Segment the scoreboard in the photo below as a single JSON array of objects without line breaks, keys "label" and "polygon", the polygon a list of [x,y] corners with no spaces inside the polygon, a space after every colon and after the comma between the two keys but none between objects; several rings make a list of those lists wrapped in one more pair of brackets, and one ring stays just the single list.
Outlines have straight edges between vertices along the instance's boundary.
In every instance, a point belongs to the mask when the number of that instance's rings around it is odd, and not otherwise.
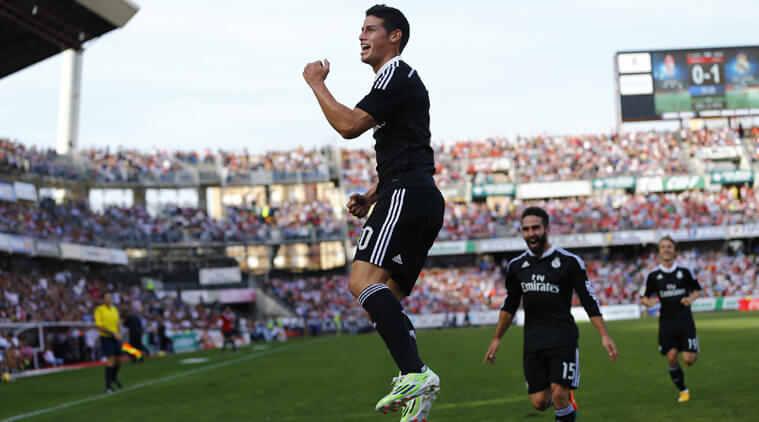
[{"label": "scoreboard", "polygon": [[615,75],[617,86],[620,121],[627,121],[744,116],[759,114],[759,46],[619,52],[615,56]]}]

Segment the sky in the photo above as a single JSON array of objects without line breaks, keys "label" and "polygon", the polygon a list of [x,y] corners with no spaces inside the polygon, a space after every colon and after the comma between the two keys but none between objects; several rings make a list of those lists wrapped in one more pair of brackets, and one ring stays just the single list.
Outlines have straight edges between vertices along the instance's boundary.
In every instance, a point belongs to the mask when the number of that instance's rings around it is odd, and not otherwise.
[{"label": "sky", "polygon": [[[141,9],[127,25],[87,44],[84,55],[81,99],[79,145],[116,148],[184,150],[222,149],[260,152],[330,144],[371,146],[371,131],[356,140],[344,141],[329,127],[301,73],[307,62],[327,58],[332,63],[327,85],[337,99],[352,108],[369,90],[374,74],[369,66],[360,62],[358,37],[366,9],[374,3],[353,1],[248,1],[134,0]],[[759,31],[755,30],[759,4],[756,0],[704,1],[634,1],[590,0],[530,2],[502,1],[413,1],[387,2],[403,11],[410,22],[411,38],[402,58],[418,71],[430,94],[432,141],[450,141],[514,135],[599,133],[613,130],[615,122],[613,59],[615,51],[759,44]],[[0,136],[39,146],[55,147],[62,60],[60,54],[0,80]]]}]

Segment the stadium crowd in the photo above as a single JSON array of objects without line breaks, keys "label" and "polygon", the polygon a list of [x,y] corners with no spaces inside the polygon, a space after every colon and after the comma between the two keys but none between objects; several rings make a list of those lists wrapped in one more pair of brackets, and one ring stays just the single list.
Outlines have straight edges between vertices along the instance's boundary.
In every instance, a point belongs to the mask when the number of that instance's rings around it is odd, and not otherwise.
[{"label": "stadium crowd", "polygon": [[73,200],[59,205],[49,198],[43,198],[37,206],[22,202],[0,202],[0,233],[12,234],[86,244],[136,244],[193,241],[241,241],[245,240],[262,241],[271,239],[274,231],[284,240],[309,239],[313,236],[335,235],[341,233],[341,224],[332,206],[326,200],[309,203],[285,203],[275,207],[268,207],[265,213],[260,208],[246,207],[228,207],[224,217],[218,220],[211,217],[205,210],[168,205],[156,216],[151,216],[143,206],[121,207],[108,207],[101,214],[92,210],[86,199]]},{"label": "stadium crowd", "polygon": [[[505,260],[499,264],[483,263],[479,266],[447,268],[424,268],[411,295],[402,302],[406,310],[413,314],[434,313],[470,312],[501,309],[506,292],[501,267],[507,264]],[[302,318],[330,320],[338,313],[342,319],[360,320],[365,317],[363,311],[348,290],[347,276],[312,276],[287,279],[272,279],[266,287],[269,292],[276,295],[293,307]],[[722,251],[703,251],[692,249],[681,253],[678,262],[693,268],[705,297],[736,296],[759,296],[759,254],[742,254],[730,255]],[[647,273],[659,264],[654,252],[635,257],[623,256],[611,258],[588,258],[584,260],[597,297],[602,305],[639,303],[639,293]],[[580,306],[579,301],[575,296],[573,305]]]},{"label": "stadium crowd", "polygon": [[[266,241],[274,238],[288,240],[305,240],[341,234],[342,227],[341,217],[345,211],[336,209],[327,200],[309,203],[285,203],[273,206],[226,207],[223,218],[215,219],[202,209],[169,205],[153,217],[143,206],[121,207],[111,206],[100,212],[92,211],[86,199],[72,200],[58,205],[49,198],[44,198],[36,205],[25,202],[0,202],[0,233],[12,234],[85,244],[116,245],[200,241]],[[447,202],[443,228],[438,236],[439,240],[478,239],[518,235],[520,214],[527,206],[542,206],[552,215],[551,229],[554,234],[580,233],[659,228],[675,229],[714,225],[759,223],[759,201],[755,189],[744,187],[724,187],[717,191],[692,190],[680,192],[639,194],[621,193],[599,196],[530,200],[507,198],[495,203],[478,202],[466,203]],[[348,215],[347,223],[350,239],[357,241],[363,221]]]},{"label": "stadium crowd", "polygon": [[[758,159],[759,132],[756,127],[749,130],[723,129],[680,130],[660,132],[633,132],[622,134],[593,134],[574,136],[539,136],[508,138],[493,138],[446,143],[435,143],[438,183],[443,186],[470,178],[481,180],[490,173],[505,173],[509,182],[531,182],[586,179],[619,175],[660,176],[689,173],[688,160],[696,156],[700,147],[741,145],[740,131],[753,147],[751,158]],[[83,150],[75,159],[59,155],[53,150],[26,146],[18,142],[0,138],[0,165],[9,171],[70,179],[88,178],[103,182],[170,181],[181,172],[197,170],[198,165],[211,165],[230,182],[238,175],[260,170],[272,171],[275,181],[296,173],[329,175],[330,149],[305,149],[301,147],[287,151],[270,151],[260,154],[243,151],[169,151],[156,149],[149,153],[123,148],[112,150],[108,148]],[[346,191],[365,190],[376,178],[376,160],[373,148],[339,150]]]},{"label": "stadium crowd", "polygon": [[[727,187],[715,192],[693,190],[680,192],[637,194],[626,193],[602,196],[579,197],[535,200],[506,199],[493,205],[482,202],[462,203],[447,201],[444,224],[438,236],[438,240],[457,240],[491,238],[499,236],[519,236],[519,218],[525,207],[538,206],[545,208],[551,216],[551,231],[555,234],[584,233],[661,228],[675,229],[714,225],[759,223],[759,200],[754,189],[747,187]],[[348,226],[351,239],[356,243],[362,226],[362,221],[348,216]]]}]

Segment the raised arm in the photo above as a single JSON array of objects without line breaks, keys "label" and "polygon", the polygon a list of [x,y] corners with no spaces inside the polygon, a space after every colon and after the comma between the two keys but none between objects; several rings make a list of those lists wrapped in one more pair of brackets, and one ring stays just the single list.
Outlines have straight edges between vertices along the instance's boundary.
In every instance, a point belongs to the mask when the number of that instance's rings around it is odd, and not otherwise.
[{"label": "raised arm", "polygon": [[322,111],[330,124],[343,138],[348,139],[356,138],[369,129],[377,125],[377,123],[372,116],[363,110],[357,108],[351,109],[336,100],[326,86],[325,81],[330,69],[329,61],[325,59],[323,65],[321,61],[317,61],[307,64],[304,69],[303,76],[309,86],[315,95]]}]

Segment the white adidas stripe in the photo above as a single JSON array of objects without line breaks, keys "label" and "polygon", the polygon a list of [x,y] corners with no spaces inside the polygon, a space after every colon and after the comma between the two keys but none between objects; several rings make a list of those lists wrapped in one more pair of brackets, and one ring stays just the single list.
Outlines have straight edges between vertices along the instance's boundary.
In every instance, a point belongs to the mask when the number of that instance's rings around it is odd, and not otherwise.
[{"label": "white adidas stripe", "polygon": [[389,289],[388,285],[382,284],[373,284],[362,291],[357,299],[357,300],[363,308],[364,303],[368,297],[380,290],[385,289]]},{"label": "white adidas stripe", "polygon": [[379,233],[370,257],[370,263],[377,265],[381,265],[377,258],[381,251],[383,242],[388,232],[395,210],[399,203],[398,199],[401,194],[397,188],[392,195],[391,202],[388,213]]},{"label": "white adidas stripe", "polygon": [[391,202],[391,206],[375,245],[370,262],[376,265],[381,266],[388,245],[402,208],[405,195],[405,189],[396,189],[393,194],[393,201]]},{"label": "white adidas stripe", "polygon": [[575,367],[575,371],[574,378],[571,385],[577,388],[579,387],[580,377],[580,367],[579,352],[579,348],[576,348]]},{"label": "white adidas stripe", "polygon": [[390,71],[393,66],[393,64],[389,64],[391,65],[385,69],[382,73],[377,79],[375,83],[374,88],[379,89],[381,89],[382,84],[386,81],[390,73]]},{"label": "white adidas stripe", "polygon": [[402,189],[401,192],[399,204],[401,204],[397,207],[397,211],[395,214],[394,219],[390,228],[389,233],[386,237],[385,241],[379,261],[380,263],[383,262],[389,241],[394,231],[395,226],[399,219],[401,212],[403,203],[405,196],[406,189]]},{"label": "white adidas stripe", "polygon": [[377,254],[381,244],[381,240],[386,232],[390,222],[391,218],[392,212],[395,206],[398,192],[397,190],[392,193],[391,201],[386,218],[377,236],[369,261],[371,263],[376,264],[375,258]]},{"label": "white adidas stripe", "polygon": [[396,68],[397,68],[398,65],[397,62],[396,63],[391,69],[388,76],[385,81],[381,87],[382,90],[385,90],[387,86],[392,78]]}]

